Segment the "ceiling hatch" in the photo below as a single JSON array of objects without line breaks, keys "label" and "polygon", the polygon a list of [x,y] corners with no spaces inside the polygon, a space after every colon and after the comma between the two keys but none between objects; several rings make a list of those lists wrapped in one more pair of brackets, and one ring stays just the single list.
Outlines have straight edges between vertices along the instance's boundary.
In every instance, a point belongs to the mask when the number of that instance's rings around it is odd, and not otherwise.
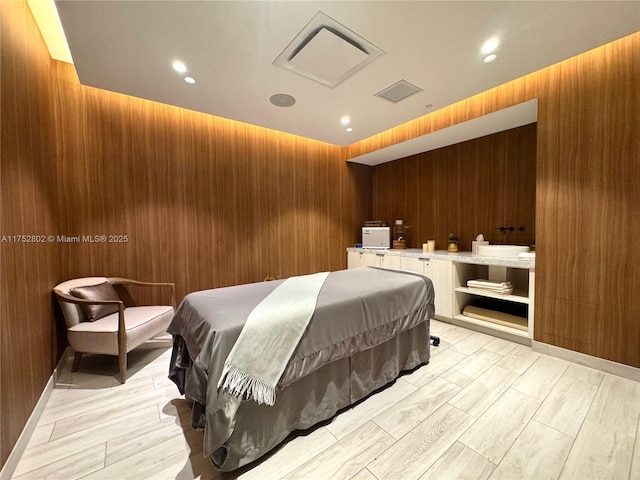
[{"label": "ceiling hatch", "polygon": [[297,35],[273,63],[332,88],[336,86],[385,52],[323,13],[319,11],[312,19]]}]

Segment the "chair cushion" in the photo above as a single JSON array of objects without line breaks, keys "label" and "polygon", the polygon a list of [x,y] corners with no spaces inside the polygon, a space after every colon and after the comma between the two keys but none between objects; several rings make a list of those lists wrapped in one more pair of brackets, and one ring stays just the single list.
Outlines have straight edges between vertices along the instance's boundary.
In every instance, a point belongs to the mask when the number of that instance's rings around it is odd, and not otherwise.
[{"label": "chair cushion", "polygon": [[[80,323],[68,329],[67,334],[70,345],[76,352],[95,353],[118,355],[118,343],[117,339],[118,325],[118,313],[114,313],[93,322]],[[154,336],[166,331],[173,317],[174,311],[171,306],[141,306],[137,307],[130,307],[124,310],[127,342],[126,351],[130,351]]]},{"label": "chair cushion", "polygon": [[[82,299],[99,301],[110,300],[120,300],[117,293],[111,284],[108,281],[97,285],[87,286],[81,286],[70,289],[71,295]],[[119,312],[118,305],[115,304],[111,305],[81,305],[87,317],[88,321],[92,322],[111,314]]]}]

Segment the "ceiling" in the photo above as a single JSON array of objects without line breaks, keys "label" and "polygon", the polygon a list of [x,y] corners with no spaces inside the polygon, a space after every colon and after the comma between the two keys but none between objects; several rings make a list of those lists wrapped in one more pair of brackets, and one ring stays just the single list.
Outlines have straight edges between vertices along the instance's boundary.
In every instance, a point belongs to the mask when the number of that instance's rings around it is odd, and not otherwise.
[{"label": "ceiling", "polygon": [[[109,1],[57,0],[56,5],[81,83],[319,140],[328,143],[345,146],[567,58],[640,30],[640,1],[324,1]],[[332,88],[274,63],[318,12],[335,21],[347,33],[378,48],[383,53]],[[374,95],[403,79],[422,90],[396,103]],[[326,52],[320,48],[304,62],[331,64],[341,50],[330,46]],[[497,60],[484,64],[481,47],[488,38],[498,38]],[[273,94],[288,94],[296,99],[291,107],[274,106],[269,100]],[[188,70],[182,75],[171,69],[173,60],[183,61]],[[341,117],[350,116],[351,125],[342,125]],[[185,75],[195,78],[194,85],[184,82]]]}]

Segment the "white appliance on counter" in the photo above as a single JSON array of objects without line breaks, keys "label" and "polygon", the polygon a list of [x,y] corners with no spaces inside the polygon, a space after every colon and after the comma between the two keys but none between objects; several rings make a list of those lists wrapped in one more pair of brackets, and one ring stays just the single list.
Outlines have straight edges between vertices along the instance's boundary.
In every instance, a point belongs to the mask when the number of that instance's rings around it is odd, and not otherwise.
[{"label": "white appliance on counter", "polygon": [[367,249],[389,249],[391,244],[391,232],[390,227],[362,227],[362,248]]}]

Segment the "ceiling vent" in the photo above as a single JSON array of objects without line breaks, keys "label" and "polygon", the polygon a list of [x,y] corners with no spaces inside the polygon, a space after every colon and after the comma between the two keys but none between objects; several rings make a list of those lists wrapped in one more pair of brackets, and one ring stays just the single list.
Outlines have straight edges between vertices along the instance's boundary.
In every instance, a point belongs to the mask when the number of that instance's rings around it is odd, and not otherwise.
[{"label": "ceiling vent", "polygon": [[391,102],[396,103],[424,90],[404,80],[401,80],[375,94],[375,96],[382,98]]},{"label": "ceiling vent", "polygon": [[322,12],[318,12],[277,58],[272,64],[285,68],[332,88],[336,86],[385,52],[375,46]]}]

